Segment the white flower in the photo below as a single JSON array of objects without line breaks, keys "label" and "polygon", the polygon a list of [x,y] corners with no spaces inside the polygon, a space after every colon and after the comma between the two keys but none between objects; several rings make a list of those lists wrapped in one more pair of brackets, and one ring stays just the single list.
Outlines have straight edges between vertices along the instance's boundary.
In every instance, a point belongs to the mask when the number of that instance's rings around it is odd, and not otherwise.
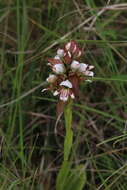
[{"label": "white flower", "polygon": [[54,83],[56,81],[57,77],[56,75],[52,74],[50,74],[48,78],[45,80],[50,83]]},{"label": "white flower", "polygon": [[71,65],[71,69],[74,71],[78,70],[80,66],[80,63],[78,61],[74,60],[75,61],[72,61]]},{"label": "white flower", "polygon": [[54,96],[61,95],[59,97],[61,98],[59,99],[65,102],[69,99],[70,96],[73,100],[75,98],[74,94],[69,88],[65,88],[63,87],[62,89],[58,91],[57,89],[53,94]]},{"label": "white flower", "polygon": [[60,86],[64,86],[70,88],[72,88],[72,83],[68,80],[64,80],[66,81],[62,81],[60,84]]},{"label": "white flower", "polygon": [[62,49],[58,49],[57,52],[57,54],[61,59],[64,55],[64,50]]},{"label": "white flower", "polygon": [[75,97],[73,93],[73,91],[72,93],[68,87],[68,89],[66,88],[62,88],[59,93],[60,95],[60,100],[61,100],[65,102],[69,99],[70,96],[73,100]]},{"label": "white flower", "polygon": [[88,65],[84,63],[81,63],[79,68],[79,72],[83,73],[84,72],[87,70]]},{"label": "white flower", "polygon": [[56,74],[63,74],[65,72],[65,68],[64,64],[55,64],[55,66],[54,64],[52,68],[53,70]]},{"label": "white flower", "polygon": [[73,100],[75,97],[75,96],[71,89],[72,87],[72,85],[70,81],[68,80],[64,81],[63,80],[60,84],[61,87],[62,85],[62,88],[54,91],[53,95],[55,96],[59,95],[60,99],[61,100],[65,102],[69,99],[70,96]]}]

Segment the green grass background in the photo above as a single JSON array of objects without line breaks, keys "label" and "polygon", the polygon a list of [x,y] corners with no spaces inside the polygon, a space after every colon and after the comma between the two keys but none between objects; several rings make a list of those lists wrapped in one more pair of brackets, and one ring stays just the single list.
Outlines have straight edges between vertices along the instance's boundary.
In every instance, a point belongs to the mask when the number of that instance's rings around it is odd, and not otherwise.
[{"label": "green grass background", "polygon": [[71,161],[73,165],[83,165],[87,178],[84,190],[127,190],[127,4],[125,0],[55,0],[0,0],[0,100],[0,190],[54,190],[56,178],[58,172],[63,158],[63,142],[65,134],[64,119],[62,118],[58,125],[55,133],[56,115],[56,106],[57,98],[54,98],[51,93],[41,93],[41,89],[45,87],[45,79],[49,75],[50,71],[47,65],[47,59],[54,56],[58,47],[62,47],[62,45],[72,39],[77,41],[83,50],[82,62],[95,65],[95,77],[92,84],[82,83],[80,89],[80,98],[74,102],[73,109],[73,121],[74,141],[72,150]]}]

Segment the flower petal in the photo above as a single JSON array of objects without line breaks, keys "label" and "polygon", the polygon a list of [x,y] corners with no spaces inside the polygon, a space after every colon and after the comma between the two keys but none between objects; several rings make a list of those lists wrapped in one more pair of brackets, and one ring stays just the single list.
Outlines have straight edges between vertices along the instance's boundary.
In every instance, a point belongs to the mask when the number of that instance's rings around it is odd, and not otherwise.
[{"label": "flower petal", "polygon": [[68,100],[69,96],[69,89],[62,89],[60,93],[60,100],[64,101],[64,102]]},{"label": "flower petal", "polygon": [[68,80],[64,80],[66,81],[62,81],[60,84],[60,86],[64,86],[70,88],[72,88],[72,83]]}]

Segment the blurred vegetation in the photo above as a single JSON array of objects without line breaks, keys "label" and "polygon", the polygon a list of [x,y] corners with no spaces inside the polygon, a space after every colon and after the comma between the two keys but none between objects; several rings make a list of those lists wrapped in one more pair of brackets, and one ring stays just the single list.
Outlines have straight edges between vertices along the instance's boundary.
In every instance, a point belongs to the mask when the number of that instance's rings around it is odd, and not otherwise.
[{"label": "blurred vegetation", "polygon": [[0,0],[0,54],[1,58],[0,65],[0,164],[0,189],[3,190],[37,190],[55,190],[56,177],[63,158],[63,143],[65,132],[63,117],[59,122],[55,133],[56,115],[56,106],[57,98],[55,98],[49,93],[42,94],[41,90],[45,85],[45,79],[49,75],[50,71],[47,65],[47,59],[54,56],[57,48],[62,46],[66,42],[72,39],[77,41],[84,52],[82,60],[83,62],[94,65],[96,75],[91,84],[82,83],[80,94],[80,98],[75,101],[73,107],[73,121],[74,141],[71,159],[72,165],[76,166],[81,165],[85,169],[86,175],[86,184],[83,190],[126,190],[127,188],[127,126],[127,34],[127,4],[125,0],[67,0],[4,0]]}]

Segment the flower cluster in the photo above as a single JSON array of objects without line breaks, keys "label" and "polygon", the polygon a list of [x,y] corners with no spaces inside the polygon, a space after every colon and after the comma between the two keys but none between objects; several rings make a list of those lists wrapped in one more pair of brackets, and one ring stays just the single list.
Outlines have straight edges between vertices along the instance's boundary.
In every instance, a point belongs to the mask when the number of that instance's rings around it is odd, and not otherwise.
[{"label": "flower cluster", "polygon": [[57,50],[57,55],[53,58],[48,59],[49,63],[48,64],[51,68],[53,72],[53,74],[50,74],[48,78],[46,79],[49,84],[49,87],[45,89],[42,90],[42,92],[46,90],[50,90],[52,91],[54,96],[59,96],[60,100],[64,102],[68,101],[70,98],[73,99],[78,95],[78,89],[79,85],[82,80],[91,81],[91,77],[95,76],[93,75],[95,74],[91,71],[94,67],[94,66],[83,63],[79,61],[82,54],[82,52],[75,41],[71,41],[67,43],[64,47]]}]

